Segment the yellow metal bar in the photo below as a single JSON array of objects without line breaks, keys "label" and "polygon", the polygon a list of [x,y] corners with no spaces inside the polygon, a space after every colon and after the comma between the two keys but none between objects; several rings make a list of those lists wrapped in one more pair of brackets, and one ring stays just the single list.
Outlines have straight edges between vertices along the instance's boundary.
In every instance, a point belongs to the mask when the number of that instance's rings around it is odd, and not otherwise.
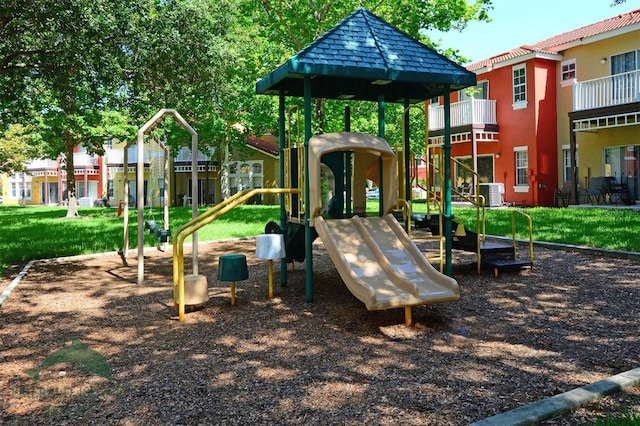
[{"label": "yellow metal bar", "polygon": [[397,204],[398,210],[401,210],[403,219],[407,225],[407,235],[411,238],[411,218],[412,212],[411,203],[404,199],[398,199]]},{"label": "yellow metal bar", "polygon": [[452,158],[454,164],[470,173],[474,176],[474,193],[469,195],[463,194],[456,190],[453,190],[457,196],[471,203],[476,206],[476,223],[477,245],[477,273],[481,274],[481,245],[486,239],[486,203],[484,196],[480,195],[479,184],[479,174],[470,167],[456,159]]},{"label": "yellow metal bar", "polygon": [[306,194],[304,192],[304,188],[305,176],[306,171],[304,165],[305,154],[304,153],[305,148],[303,144],[299,144],[297,149],[298,157],[298,186],[303,189],[300,193],[300,195],[298,198],[298,218],[301,222],[304,218],[305,208],[304,202],[306,198]]},{"label": "yellow metal bar", "polygon": [[405,323],[407,326],[412,325],[412,307],[410,306],[405,306]]},{"label": "yellow metal bar", "polygon": [[174,295],[174,304],[177,294],[179,310],[179,320],[184,321],[184,304],[184,242],[187,237],[239,205],[243,204],[254,196],[260,194],[287,194],[300,193],[300,189],[282,188],[258,188],[241,191],[237,193],[181,226],[173,235]]},{"label": "yellow metal bar", "polygon": [[[290,149],[293,145],[298,146],[302,145],[301,144],[301,136],[300,113],[300,107],[297,105],[293,105],[288,108],[287,114],[288,116],[288,146]],[[292,143],[293,132],[291,131],[292,123],[292,117],[294,110],[296,113],[296,123],[297,127],[295,143]]]},{"label": "yellow metal bar", "polygon": [[[284,177],[285,187],[290,188],[292,187],[291,160],[291,148],[285,148],[284,153]],[[292,198],[289,193],[285,198],[285,209],[290,212],[292,212]]]}]

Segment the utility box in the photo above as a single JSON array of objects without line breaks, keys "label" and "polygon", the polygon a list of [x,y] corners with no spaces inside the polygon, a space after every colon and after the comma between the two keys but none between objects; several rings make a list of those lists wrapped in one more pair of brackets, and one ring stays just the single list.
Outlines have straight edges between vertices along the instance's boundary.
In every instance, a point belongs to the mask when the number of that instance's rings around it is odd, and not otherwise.
[{"label": "utility box", "polygon": [[504,184],[500,183],[479,183],[479,193],[485,198],[485,207],[498,207],[502,206],[503,202]]}]

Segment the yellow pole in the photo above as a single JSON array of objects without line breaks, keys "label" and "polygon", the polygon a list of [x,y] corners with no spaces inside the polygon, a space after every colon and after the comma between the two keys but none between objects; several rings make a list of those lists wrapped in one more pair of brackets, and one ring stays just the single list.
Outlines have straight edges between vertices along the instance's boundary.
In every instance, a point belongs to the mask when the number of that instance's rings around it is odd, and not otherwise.
[{"label": "yellow pole", "polygon": [[405,323],[408,327],[409,326],[412,324],[412,317],[411,306],[405,306]]},{"label": "yellow pole", "polygon": [[269,298],[273,298],[273,260],[269,259],[268,262],[269,283],[269,291],[268,289],[269,294]]},{"label": "yellow pole", "polygon": [[239,192],[222,202],[213,207],[206,212],[184,224],[177,230],[173,236],[174,276],[174,288],[178,286],[178,300],[179,320],[183,322],[185,315],[185,311],[184,302],[185,298],[184,281],[184,252],[183,248],[184,242],[187,236],[192,234],[204,226],[226,213],[237,205],[242,204],[256,194],[301,194],[301,189],[281,188],[259,188]]}]

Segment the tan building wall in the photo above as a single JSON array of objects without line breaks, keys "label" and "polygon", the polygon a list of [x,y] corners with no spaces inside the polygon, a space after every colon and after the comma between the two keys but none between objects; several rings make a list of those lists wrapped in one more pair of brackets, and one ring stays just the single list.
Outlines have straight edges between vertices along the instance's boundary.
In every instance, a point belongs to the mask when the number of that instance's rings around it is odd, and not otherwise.
[{"label": "tan building wall", "polygon": [[[602,176],[617,173],[605,164],[604,147],[621,147],[635,145],[640,145],[640,125],[636,125],[616,127],[588,132],[577,132],[576,136],[578,163],[578,183],[584,188],[591,177]],[[580,45],[568,49],[563,52],[563,62],[575,59],[576,67],[576,80],[580,82],[611,76],[611,56],[635,50],[640,54],[640,30],[628,33],[619,35],[584,45]],[[558,170],[564,169],[563,149],[569,145],[570,132],[569,113],[573,111],[573,85],[562,84],[562,76],[561,63],[558,63],[557,69],[558,95],[557,99],[558,141]],[[559,173],[559,184],[563,183],[564,178],[563,173]]]}]

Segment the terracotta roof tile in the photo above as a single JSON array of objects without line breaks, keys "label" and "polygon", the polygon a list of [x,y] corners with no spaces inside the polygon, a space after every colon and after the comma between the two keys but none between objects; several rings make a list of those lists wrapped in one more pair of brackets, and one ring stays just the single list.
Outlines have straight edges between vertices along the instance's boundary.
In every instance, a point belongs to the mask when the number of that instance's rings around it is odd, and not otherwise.
[{"label": "terracotta roof tile", "polygon": [[473,71],[487,67],[489,69],[491,65],[524,56],[531,53],[543,53],[556,54],[562,51],[567,44],[587,38],[632,25],[640,23],[640,9],[615,16],[611,18],[551,37],[531,45],[524,45],[513,49],[465,66],[468,70]]},{"label": "terracotta roof tile", "polygon": [[258,138],[254,136],[248,136],[246,144],[258,150],[263,152],[274,156],[278,156],[279,152],[277,142],[277,138],[270,136],[263,136],[262,138]]},{"label": "terracotta roof tile", "polygon": [[585,38],[590,37],[638,23],[640,23],[640,8],[633,11],[610,18],[567,32],[563,33],[541,41],[533,45],[539,48],[558,52],[562,50],[562,46],[575,41]]}]

